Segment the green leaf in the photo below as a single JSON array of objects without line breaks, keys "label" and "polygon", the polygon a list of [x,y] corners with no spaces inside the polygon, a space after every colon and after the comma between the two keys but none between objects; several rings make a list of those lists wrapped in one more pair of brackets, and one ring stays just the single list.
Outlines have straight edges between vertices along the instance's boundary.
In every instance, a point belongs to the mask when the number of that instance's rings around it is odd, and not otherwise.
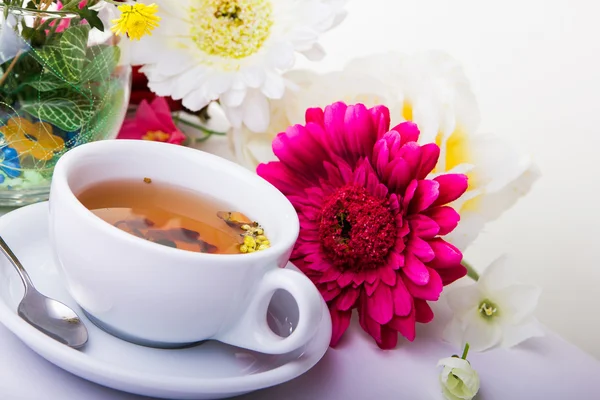
[{"label": "green leaf", "polygon": [[69,28],[64,32],[59,45],[61,51],[61,55],[72,76],[79,78],[81,74],[86,57],[86,50],[90,26],[88,25],[77,25]]},{"label": "green leaf", "polygon": [[82,19],[85,19],[89,23],[92,28],[95,28],[104,33],[104,26],[102,20],[98,16],[98,11],[92,10],[86,5],[84,8],[79,10],[78,12]]},{"label": "green leaf", "polygon": [[89,61],[84,68],[81,77],[81,82],[96,81],[104,81],[108,79],[117,65],[120,58],[120,49],[116,46],[97,45],[92,47],[87,50],[87,58]]},{"label": "green leaf", "polygon": [[34,117],[48,122],[66,131],[74,131],[83,126],[87,119],[85,114],[76,102],[65,98],[58,98],[32,103],[24,103],[21,107],[21,111],[26,112]]},{"label": "green leaf", "polygon": [[41,92],[46,92],[53,91],[70,86],[68,83],[57,77],[53,74],[47,74],[43,74],[39,76],[36,76],[30,81],[26,84],[36,89]]},{"label": "green leaf", "polygon": [[40,58],[40,63],[48,70],[58,77],[58,78],[71,83],[78,83],[80,78],[81,68],[78,73],[64,58],[62,48],[55,46],[45,46],[42,50],[36,53],[36,58]]}]

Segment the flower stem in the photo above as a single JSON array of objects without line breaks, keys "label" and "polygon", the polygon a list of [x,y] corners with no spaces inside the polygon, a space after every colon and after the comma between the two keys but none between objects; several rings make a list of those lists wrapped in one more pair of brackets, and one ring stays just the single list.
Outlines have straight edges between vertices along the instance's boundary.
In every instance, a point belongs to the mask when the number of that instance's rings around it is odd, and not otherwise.
[{"label": "flower stem", "polygon": [[469,343],[466,343],[463,352],[461,359],[466,360],[469,350],[470,346]]},{"label": "flower stem", "polygon": [[479,279],[479,275],[469,263],[463,260],[462,263],[462,264],[467,270],[467,276],[474,280],[474,281],[478,281]]},{"label": "flower stem", "polygon": [[185,119],[181,118],[177,115],[173,117],[173,120],[179,123],[192,127],[201,131],[205,133],[209,136],[214,135],[220,136],[224,136],[227,134],[224,132],[220,132],[211,130],[204,127],[198,124],[188,121]]}]

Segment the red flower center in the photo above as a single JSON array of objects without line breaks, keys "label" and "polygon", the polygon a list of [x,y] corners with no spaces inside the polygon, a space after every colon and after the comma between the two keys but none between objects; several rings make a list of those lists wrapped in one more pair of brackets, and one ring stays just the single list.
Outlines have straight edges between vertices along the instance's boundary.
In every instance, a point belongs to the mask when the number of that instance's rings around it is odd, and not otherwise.
[{"label": "red flower center", "polygon": [[374,269],[385,263],[389,252],[396,240],[396,227],[394,215],[389,208],[387,200],[378,198],[370,194],[364,187],[355,185],[347,185],[339,189],[325,199],[321,213],[319,233],[323,250],[329,261],[339,269],[359,271],[365,269]]}]

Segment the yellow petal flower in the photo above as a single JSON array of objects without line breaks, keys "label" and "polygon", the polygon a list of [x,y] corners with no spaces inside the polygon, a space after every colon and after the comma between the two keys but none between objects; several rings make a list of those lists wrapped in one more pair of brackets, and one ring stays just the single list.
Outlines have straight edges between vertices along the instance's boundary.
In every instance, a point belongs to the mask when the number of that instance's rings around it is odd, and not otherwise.
[{"label": "yellow petal flower", "polygon": [[141,3],[137,3],[133,5],[122,5],[118,7],[119,11],[122,13],[120,18],[112,21],[115,25],[111,29],[117,36],[126,33],[132,40],[138,40],[145,35],[151,35],[152,30],[159,26],[158,22],[162,19],[155,15],[158,10],[158,5],[154,4],[147,5]]}]

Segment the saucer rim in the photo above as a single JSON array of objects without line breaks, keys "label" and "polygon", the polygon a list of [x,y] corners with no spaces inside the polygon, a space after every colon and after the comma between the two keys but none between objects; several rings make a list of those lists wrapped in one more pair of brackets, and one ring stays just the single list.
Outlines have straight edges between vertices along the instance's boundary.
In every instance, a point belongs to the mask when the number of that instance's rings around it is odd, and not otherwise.
[{"label": "saucer rim", "polygon": [[[315,334],[308,342],[306,350],[299,357],[276,368],[254,374],[223,378],[179,377],[166,377],[162,374],[144,373],[110,364],[87,355],[85,349],[77,350],[65,346],[39,331],[20,318],[8,305],[4,300],[0,297],[0,322],[27,346],[48,361],[65,370],[84,379],[112,388],[136,394],[151,395],[157,391],[171,395],[185,395],[231,393],[242,394],[284,383],[305,373],[317,364],[328,350],[332,329],[332,325],[327,306],[323,300],[323,315],[320,326]],[[31,218],[36,214],[45,215],[47,222],[48,202],[41,202],[17,209],[0,216],[0,232],[26,218]],[[299,270],[289,262],[286,268]],[[94,335],[101,334],[97,331]]]}]

